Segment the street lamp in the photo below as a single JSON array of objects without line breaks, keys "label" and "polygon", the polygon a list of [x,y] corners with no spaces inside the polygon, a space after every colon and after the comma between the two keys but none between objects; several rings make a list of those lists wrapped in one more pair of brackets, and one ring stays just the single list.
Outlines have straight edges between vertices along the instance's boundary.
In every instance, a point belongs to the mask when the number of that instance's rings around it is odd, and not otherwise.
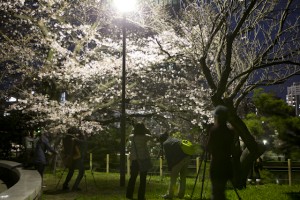
[{"label": "street lamp", "polygon": [[134,10],[136,5],[136,0],[114,0],[114,4],[117,9],[123,14],[122,33],[123,37],[123,48],[122,52],[123,56],[122,61],[122,89],[121,110],[121,138],[120,151],[120,186],[125,186],[125,171],[126,173],[125,166],[126,161],[125,150],[125,145],[126,125],[126,113],[125,108],[126,98],[125,100],[126,94],[126,14],[129,12]]}]

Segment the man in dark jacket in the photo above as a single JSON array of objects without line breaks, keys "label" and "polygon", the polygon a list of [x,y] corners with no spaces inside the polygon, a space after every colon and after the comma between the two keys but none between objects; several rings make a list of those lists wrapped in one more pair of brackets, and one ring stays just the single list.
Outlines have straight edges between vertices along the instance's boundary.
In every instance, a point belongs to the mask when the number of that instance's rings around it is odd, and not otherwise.
[{"label": "man in dark jacket", "polygon": [[45,167],[47,163],[46,156],[46,151],[49,151],[55,154],[57,154],[53,147],[50,146],[48,138],[48,133],[44,132],[46,133],[40,133],[38,136],[35,147],[34,158],[35,168],[40,174],[43,179],[43,175]]},{"label": "man in dark jacket", "polygon": [[[87,143],[84,134],[78,129],[74,127],[73,127],[68,130],[68,134],[74,136],[72,137],[71,138],[72,142],[71,143],[71,147],[63,147],[66,149],[70,148],[73,149],[69,152],[71,157],[71,162],[69,166],[67,166],[69,170],[64,183],[63,186],[63,190],[69,190],[69,186],[68,185],[70,180],[71,180],[75,170],[78,169],[78,174],[72,188],[73,191],[78,191],[80,190],[79,185],[84,175],[84,166],[85,156],[87,148]],[[77,133],[77,138],[76,136]]]},{"label": "man in dark jacket", "polygon": [[165,133],[161,135],[159,139],[163,146],[164,151],[166,160],[167,160],[168,169],[170,170],[170,181],[168,190],[167,194],[163,195],[164,200],[165,199],[172,199],[174,196],[174,192],[178,176],[180,176],[179,190],[178,194],[178,198],[184,198],[186,185],[186,180],[188,165],[190,160],[190,156],[184,153],[181,147],[181,140],[174,138],[169,137],[167,133]]},{"label": "man in dark jacket", "polygon": [[228,108],[224,106],[217,106],[213,113],[215,122],[213,126],[210,131],[208,142],[208,150],[211,154],[210,173],[210,177],[212,185],[212,200],[226,200],[225,193],[225,189],[227,181],[231,179],[233,173],[232,168],[232,164],[231,162],[234,145],[234,133],[233,129],[228,128],[227,124],[228,114]]}]

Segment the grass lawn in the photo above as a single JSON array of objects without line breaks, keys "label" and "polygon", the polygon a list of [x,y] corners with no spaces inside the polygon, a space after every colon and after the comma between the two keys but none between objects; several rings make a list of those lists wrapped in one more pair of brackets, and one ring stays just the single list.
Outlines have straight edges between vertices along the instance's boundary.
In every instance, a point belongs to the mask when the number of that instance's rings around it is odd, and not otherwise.
[{"label": "grass lawn", "polygon": [[[42,199],[45,200],[125,200],[125,187],[119,187],[119,173],[110,173],[94,172],[93,174],[88,170],[86,170],[86,175],[82,180],[80,185],[81,191],[79,192],[63,192],[61,189],[67,172],[65,172],[61,179],[62,171],[57,171],[55,176],[51,173],[45,173],[44,178],[44,185]],[[300,185],[291,186],[285,185],[265,184],[263,185],[249,185],[246,189],[237,191],[243,200],[293,200],[300,199]],[[148,176],[147,183],[146,196],[147,200],[153,200],[162,199],[161,195],[165,194],[168,186],[169,180],[168,176],[162,178],[158,176]],[[186,195],[185,199],[189,199],[192,192],[195,181],[195,178],[188,178]],[[205,181],[203,185],[203,190],[202,199],[210,199],[210,182]],[[200,199],[202,182],[198,180],[193,195],[193,199]],[[228,199],[233,200],[238,199],[236,194],[233,189],[229,187],[226,193]],[[71,187],[77,175],[76,171],[70,183]],[[129,177],[126,175],[126,184]],[[137,188],[134,193],[137,194]],[[57,183],[61,180],[58,186]],[[137,184],[138,186],[138,179]]]}]

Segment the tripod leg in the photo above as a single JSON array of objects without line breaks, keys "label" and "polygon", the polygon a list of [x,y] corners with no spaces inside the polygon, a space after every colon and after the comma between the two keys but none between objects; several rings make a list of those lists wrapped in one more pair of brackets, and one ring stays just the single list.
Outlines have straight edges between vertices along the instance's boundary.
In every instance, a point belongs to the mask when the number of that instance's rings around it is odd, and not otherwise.
[{"label": "tripod leg", "polygon": [[93,171],[93,169],[91,169],[91,173],[94,181],[95,186],[97,187],[97,185]]},{"label": "tripod leg", "polygon": [[191,194],[191,198],[189,199],[192,199],[196,185],[198,179],[201,169],[202,164],[204,159],[205,151],[204,151],[201,156],[201,162],[198,168],[198,170],[195,180],[192,192]]},{"label": "tripod leg", "polygon": [[58,182],[55,188],[56,190],[65,172],[66,168],[67,167],[65,167]]},{"label": "tripod leg", "polygon": [[205,152],[204,165],[203,173],[202,177],[202,181],[201,192],[200,199],[202,200],[203,191],[205,178],[206,165],[207,161],[207,152]]},{"label": "tripod leg", "polygon": [[87,190],[87,182],[86,173],[84,171],[84,176],[85,180],[86,192]]},{"label": "tripod leg", "polygon": [[231,183],[233,188],[234,188],[234,190],[239,200],[242,200],[237,190],[233,184],[234,183],[230,180]]}]

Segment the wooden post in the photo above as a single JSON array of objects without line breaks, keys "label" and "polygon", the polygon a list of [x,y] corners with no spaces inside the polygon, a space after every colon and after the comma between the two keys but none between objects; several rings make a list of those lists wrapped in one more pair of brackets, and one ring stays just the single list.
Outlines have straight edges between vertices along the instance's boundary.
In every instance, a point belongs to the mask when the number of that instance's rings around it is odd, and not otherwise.
[{"label": "wooden post", "polygon": [[109,154],[107,154],[106,157],[106,173],[109,173]]},{"label": "wooden post", "polygon": [[90,170],[92,171],[93,170],[92,167],[93,166],[92,161],[92,153],[90,153]]},{"label": "wooden post", "polygon": [[196,174],[197,174],[199,169],[200,159],[198,156],[196,159]]},{"label": "wooden post", "polygon": [[130,176],[130,166],[131,162],[130,161],[130,157],[128,153],[127,155],[127,175]]},{"label": "wooden post", "polygon": [[159,160],[160,162],[159,163],[160,175],[162,178],[163,174],[163,160],[161,155]]},{"label": "wooden post", "polygon": [[292,173],[291,166],[292,168],[291,163],[291,159],[288,159],[288,172],[289,182],[289,186],[293,185],[292,184]]}]

